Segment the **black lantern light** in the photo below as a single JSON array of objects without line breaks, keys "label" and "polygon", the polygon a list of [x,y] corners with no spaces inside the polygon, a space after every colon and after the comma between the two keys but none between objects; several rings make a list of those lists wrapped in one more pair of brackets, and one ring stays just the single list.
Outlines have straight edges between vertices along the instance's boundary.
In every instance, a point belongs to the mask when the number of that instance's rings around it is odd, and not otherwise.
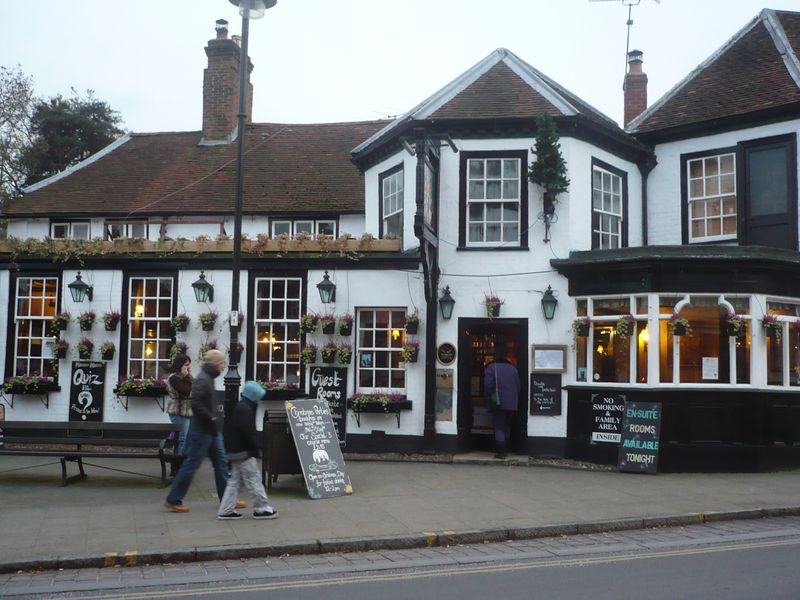
[{"label": "black lantern light", "polygon": [[440,309],[443,319],[447,320],[452,317],[455,301],[451,295],[449,286],[446,286],[439,300]]},{"label": "black lantern light", "polygon": [[543,294],[541,302],[545,320],[552,320],[554,317],[555,311],[558,301],[554,295],[550,285],[548,287]]},{"label": "black lantern light", "polygon": [[90,302],[93,296],[93,287],[82,281],[80,271],[78,271],[75,281],[71,282],[68,286],[73,300],[76,303],[80,303],[84,301],[87,296]]},{"label": "black lantern light", "polygon": [[192,284],[197,302],[202,303],[209,302],[213,302],[213,285],[207,282],[203,271],[200,272],[199,279]]},{"label": "black lantern light", "polygon": [[329,278],[328,271],[326,270],[323,277],[323,281],[317,284],[317,286],[320,296],[321,302],[324,304],[328,304],[335,301],[335,296],[336,286]]}]

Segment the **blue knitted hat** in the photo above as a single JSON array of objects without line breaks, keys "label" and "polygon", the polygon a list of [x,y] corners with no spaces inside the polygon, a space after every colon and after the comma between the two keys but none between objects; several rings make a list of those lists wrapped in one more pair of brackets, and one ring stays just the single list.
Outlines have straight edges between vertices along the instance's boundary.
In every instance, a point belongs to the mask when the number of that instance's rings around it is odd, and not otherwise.
[{"label": "blue knitted hat", "polygon": [[254,381],[247,381],[242,390],[241,395],[243,398],[256,404],[266,393],[263,387],[258,383]]}]

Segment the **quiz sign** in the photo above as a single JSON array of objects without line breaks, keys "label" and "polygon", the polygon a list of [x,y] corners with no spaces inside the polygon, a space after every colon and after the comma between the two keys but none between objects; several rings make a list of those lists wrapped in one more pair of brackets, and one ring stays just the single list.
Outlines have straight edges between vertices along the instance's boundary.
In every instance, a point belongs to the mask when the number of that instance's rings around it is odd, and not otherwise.
[{"label": "quiz sign", "polygon": [[72,365],[72,373],[70,381],[69,414],[69,421],[92,421],[101,422],[103,418],[103,409],[106,362],[74,361]]},{"label": "quiz sign", "polygon": [[625,406],[618,458],[618,468],[622,471],[633,472],[656,473],[658,458],[660,431],[661,403],[626,402]]}]

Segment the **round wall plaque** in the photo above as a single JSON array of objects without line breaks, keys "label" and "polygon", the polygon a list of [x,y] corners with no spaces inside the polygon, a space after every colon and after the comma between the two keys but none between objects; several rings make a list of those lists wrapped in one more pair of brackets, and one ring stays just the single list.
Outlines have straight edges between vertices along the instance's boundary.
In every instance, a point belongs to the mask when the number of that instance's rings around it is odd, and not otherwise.
[{"label": "round wall plaque", "polygon": [[451,365],[455,361],[457,354],[456,347],[452,343],[446,342],[441,344],[440,344],[437,350],[437,358],[440,363],[444,365]]}]

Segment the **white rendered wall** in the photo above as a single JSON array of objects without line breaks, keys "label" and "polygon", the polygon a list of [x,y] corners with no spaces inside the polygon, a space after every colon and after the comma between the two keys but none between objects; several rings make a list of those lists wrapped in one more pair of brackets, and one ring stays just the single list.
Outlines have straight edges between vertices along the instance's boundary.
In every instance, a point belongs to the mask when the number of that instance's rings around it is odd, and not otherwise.
[{"label": "white rendered wall", "polygon": [[365,214],[366,230],[377,237],[380,230],[379,220],[381,191],[379,187],[379,179],[381,174],[402,164],[404,177],[403,250],[419,247],[419,243],[414,234],[413,227],[414,216],[416,208],[415,197],[415,187],[416,157],[410,156],[404,149],[392,156],[369,168],[364,175],[366,199],[367,197]]},{"label": "white rendered wall", "polygon": [[[678,245],[682,244],[681,225],[681,154],[732,147],[739,143],[779,135],[798,132],[800,128],[800,119],[790,121],[672,142],[657,145],[655,149],[658,163],[648,177],[648,244],[653,245]],[[800,161],[797,168],[800,176]],[[743,165],[736,165],[739,170]]]}]

